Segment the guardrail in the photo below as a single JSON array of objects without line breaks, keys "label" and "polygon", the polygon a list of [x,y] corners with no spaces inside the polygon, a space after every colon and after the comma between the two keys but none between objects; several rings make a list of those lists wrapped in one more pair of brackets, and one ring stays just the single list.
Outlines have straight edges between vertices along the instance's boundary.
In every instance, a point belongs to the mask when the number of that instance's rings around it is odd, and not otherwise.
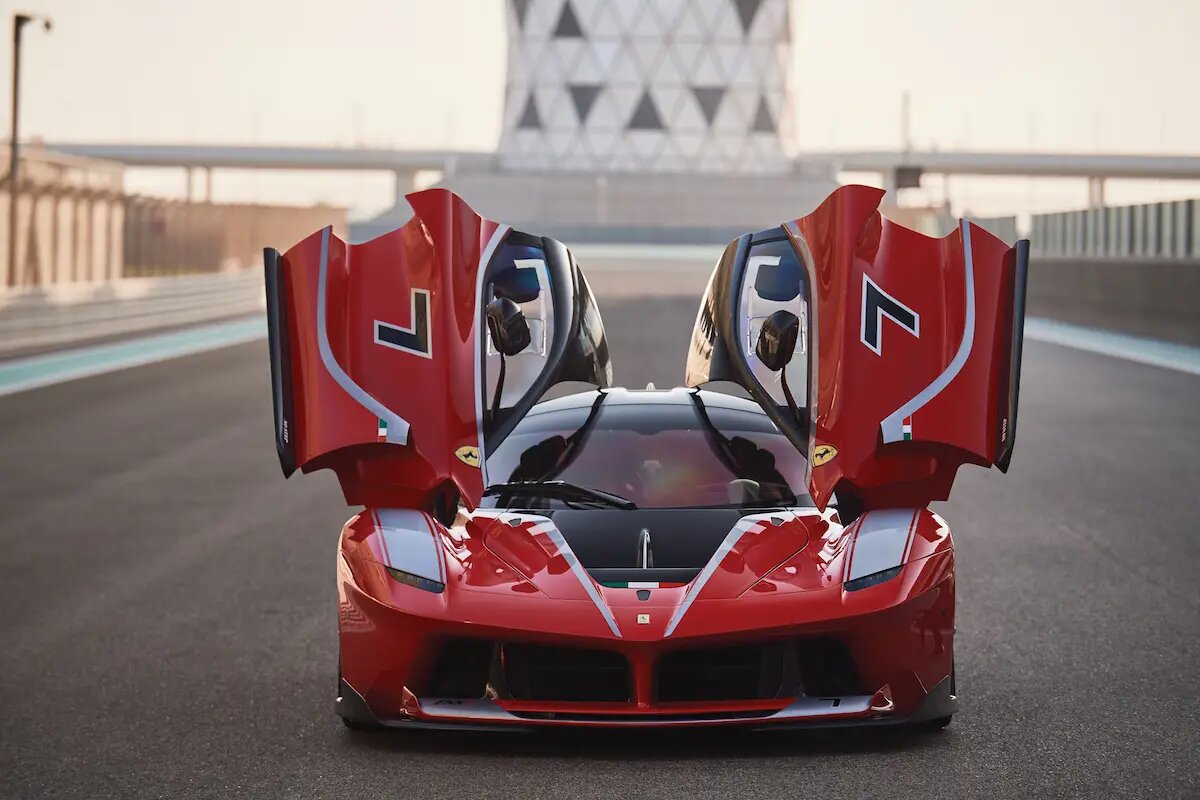
[{"label": "guardrail", "polygon": [[1094,256],[1121,258],[1160,258],[1193,259],[1200,258],[1200,200],[1184,200],[1131,206],[1094,208],[1032,216],[1030,237],[1033,256],[1077,257]]},{"label": "guardrail", "polygon": [[[264,307],[263,273],[256,269],[229,273],[192,276],[126,279],[102,284],[69,284],[43,289],[0,289],[0,358],[261,312]],[[1027,307],[1029,315],[1141,336],[1200,345],[1200,260],[1157,258],[1054,258],[1045,256],[1031,260]],[[574,250],[595,281],[604,282],[607,274],[637,267],[643,276],[659,273],[663,282],[677,288],[681,272],[704,278],[720,253],[720,247],[582,246]]]},{"label": "guardrail", "polygon": [[1044,256],[1031,259],[1027,291],[1027,314],[1095,328],[1192,345],[1200,345],[1200,260],[1119,258],[1057,258]]},{"label": "guardrail", "polygon": [[125,279],[98,284],[65,284],[52,287],[0,290],[0,357],[9,356],[67,345],[114,338],[130,334],[204,322],[259,312],[264,308],[263,276],[259,269],[229,273],[178,277]]},{"label": "guardrail", "polygon": [[[970,222],[988,231],[1011,246],[1021,237],[1016,216],[983,217],[968,216]],[[956,220],[952,220],[952,225],[956,224]],[[954,229],[951,227],[946,231]]]}]

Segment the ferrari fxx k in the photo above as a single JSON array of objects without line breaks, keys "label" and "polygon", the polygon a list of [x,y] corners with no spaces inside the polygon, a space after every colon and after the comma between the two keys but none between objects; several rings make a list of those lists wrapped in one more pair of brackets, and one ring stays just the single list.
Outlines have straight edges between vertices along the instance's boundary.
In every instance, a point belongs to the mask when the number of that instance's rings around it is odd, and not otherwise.
[{"label": "ferrari fxx k", "polygon": [[664,391],[615,389],[601,315],[583,273],[563,244],[483,219],[453,193],[436,189],[409,196],[416,215],[399,230],[361,245],[345,245],[326,228],[285,253],[265,253],[277,452],[284,472],[333,469],[349,505],[365,507],[344,525],[337,557],[340,651],[336,710],[351,727],[752,726],[945,725],[957,709],[954,662],[955,555],[948,525],[926,505],[948,497],[957,467],[965,463],[1008,468],[1015,432],[1027,243],[1010,247],[967,221],[943,240],[926,237],[881,218],[878,189],[844,186],[809,216],[735,240],[724,252],[702,298],[685,364],[685,386]]}]

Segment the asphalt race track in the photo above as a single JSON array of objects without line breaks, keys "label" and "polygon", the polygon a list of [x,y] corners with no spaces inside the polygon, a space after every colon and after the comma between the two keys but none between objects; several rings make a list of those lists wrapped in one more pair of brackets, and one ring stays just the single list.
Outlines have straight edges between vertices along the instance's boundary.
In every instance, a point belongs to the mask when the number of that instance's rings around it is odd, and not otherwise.
[{"label": "asphalt race track", "polygon": [[[347,512],[330,473],[282,481],[272,447],[266,349],[261,341],[0,398],[0,797],[228,797],[279,798],[760,797],[1199,797],[1200,707],[1200,377],[1040,343],[1027,343],[1017,452],[1009,476],[965,467],[953,500],[942,509],[954,528],[959,555],[958,672],[963,711],[945,733],[695,734],[363,734],[346,731],[332,712],[335,671],[334,542]],[[593,278],[610,334],[618,383],[678,383],[702,279],[610,273]]]}]

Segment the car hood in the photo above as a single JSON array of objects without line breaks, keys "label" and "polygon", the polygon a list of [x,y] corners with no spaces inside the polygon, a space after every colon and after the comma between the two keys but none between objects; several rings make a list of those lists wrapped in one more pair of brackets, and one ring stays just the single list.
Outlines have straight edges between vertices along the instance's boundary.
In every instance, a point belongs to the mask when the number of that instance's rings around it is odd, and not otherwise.
[{"label": "car hood", "polygon": [[[576,512],[580,516],[493,510],[475,512],[467,526],[469,534],[550,598],[592,602],[616,636],[641,638],[670,637],[695,602],[737,598],[816,540],[823,540],[833,527],[841,531],[831,514],[823,514],[814,509],[790,509],[742,515],[739,511],[707,510],[696,514],[676,512],[663,513],[660,523],[673,513],[680,523],[665,541],[680,537],[675,546],[662,548],[672,559],[665,568],[642,569],[607,565],[606,554],[628,551],[633,562],[640,522],[647,522],[658,516],[646,514],[632,520],[630,512]],[[695,539],[709,547],[702,564],[694,560],[701,544],[686,547],[679,544],[689,523],[696,524]],[[687,580],[657,580],[663,569],[685,569],[695,574]],[[602,542],[604,520],[610,521],[613,546]],[[619,569],[629,578],[608,580]],[[633,616],[635,628],[629,629],[632,608],[643,611]],[[582,515],[596,515],[581,524]],[[718,538],[714,531],[718,526],[724,529]]]}]

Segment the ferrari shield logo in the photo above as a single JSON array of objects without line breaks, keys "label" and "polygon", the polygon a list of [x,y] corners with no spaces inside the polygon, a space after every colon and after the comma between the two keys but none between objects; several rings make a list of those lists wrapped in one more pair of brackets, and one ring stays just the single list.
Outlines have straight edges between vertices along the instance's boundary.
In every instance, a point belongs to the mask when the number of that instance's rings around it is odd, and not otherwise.
[{"label": "ferrari shield logo", "polygon": [[455,452],[455,456],[461,461],[469,466],[478,467],[480,458],[478,448],[471,446],[464,446],[459,448]]},{"label": "ferrari shield logo", "polygon": [[637,624],[650,624],[650,615],[645,613],[639,613],[637,616]]},{"label": "ferrari shield logo", "polygon": [[823,444],[815,446],[813,458],[813,466],[818,467],[823,465],[834,459],[838,453],[837,449],[831,445]]}]

